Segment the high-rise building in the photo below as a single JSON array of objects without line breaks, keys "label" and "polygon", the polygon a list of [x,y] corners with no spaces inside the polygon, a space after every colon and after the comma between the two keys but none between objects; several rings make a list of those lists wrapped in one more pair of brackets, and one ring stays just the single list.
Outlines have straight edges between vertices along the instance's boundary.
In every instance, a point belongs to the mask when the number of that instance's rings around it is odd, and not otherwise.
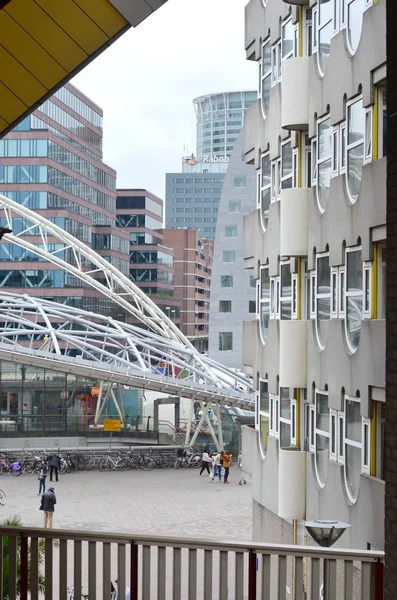
[{"label": "high-rise building", "polygon": [[197,133],[196,148],[197,159],[205,163],[230,156],[237,138],[242,128],[244,121],[244,112],[257,98],[257,91],[236,91],[201,96],[193,100],[197,120],[196,129]]},{"label": "high-rise building", "polygon": [[174,295],[174,251],[164,243],[162,230],[163,222],[163,200],[145,189],[117,189],[116,212],[116,224],[118,229],[128,234],[130,247],[129,260],[129,273],[131,280],[149,296],[175,323],[179,325],[180,302]]},{"label": "high-rise building", "polygon": [[256,172],[254,166],[245,163],[244,150],[244,135],[243,130],[238,137],[228,164],[220,200],[216,230],[210,292],[211,296],[209,323],[209,357],[227,366],[239,369],[243,369],[243,321],[256,318],[255,293],[255,278],[244,266],[244,257],[243,228],[244,216],[250,213],[256,205]]},{"label": "high-rise building", "polygon": [[[41,214],[65,230],[94,248],[110,262],[126,275],[129,270],[129,238],[128,233],[115,229],[116,197],[115,188],[116,172],[102,161],[102,110],[71,84],[66,84],[22,122],[0,142],[0,193]],[[0,286],[8,290],[48,298],[99,312],[108,310],[111,302],[92,289],[85,287],[83,282],[51,264],[45,264],[27,251],[11,244],[1,243],[0,248]],[[72,251],[59,249],[60,255],[69,261],[73,261]],[[23,219],[13,222],[14,230],[24,231]],[[32,242],[35,231],[26,232]]]},{"label": "high-rise building", "polygon": [[182,157],[182,172],[166,173],[166,228],[183,228],[196,229],[199,237],[214,239],[215,235],[218,209],[225,173],[234,144],[243,126],[245,110],[255,101],[257,94],[254,90],[237,92],[215,94],[199,97],[194,100],[197,122],[197,150],[196,155]]},{"label": "high-rise building", "polygon": [[196,348],[202,351],[208,350],[208,331],[210,283],[211,279],[213,247],[213,240],[199,239],[196,231],[185,229],[166,229],[162,231],[164,244],[174,250],[174,294],[181,302],[180,308],[181,310],[180,329]]},{"label": "high-rise building", "polygon": [[[246,111],[245,142],[246,161],[256,166],[258,177],[257,209],[244,219],[244,262],[257,281],[257,321],[244,322],[244,365],[253,377],[257,390],[256,430],[245,428],[243,435],[244,469],[250,472],[253,480],[254,539],[275,543],[292,543],[295,519],[343,521],[351,525],[337,545],[356,548],[384,548],[385,380],[385,323],[386,219],[386,146],[387,120],[385,28],[387,3],[368,0],[329,0],[296,7],[296,0],[251,0],[246,7],[246,57],[258,63],[261,98]],[[297,534],[303,545],[305,532],[298,520]]]}]

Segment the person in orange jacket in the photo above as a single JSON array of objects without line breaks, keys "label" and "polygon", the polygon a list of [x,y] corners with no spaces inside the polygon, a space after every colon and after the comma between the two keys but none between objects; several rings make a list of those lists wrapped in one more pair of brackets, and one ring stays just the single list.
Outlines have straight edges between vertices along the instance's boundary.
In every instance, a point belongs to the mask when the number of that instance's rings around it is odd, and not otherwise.
[{"label": "person in orange jacket", "polygon": [[232,461],[232,456],[230,452],[226,451],[225,450],[223,457],[224,477],[224,484],[229,483],[228,479],[231,461]]}]

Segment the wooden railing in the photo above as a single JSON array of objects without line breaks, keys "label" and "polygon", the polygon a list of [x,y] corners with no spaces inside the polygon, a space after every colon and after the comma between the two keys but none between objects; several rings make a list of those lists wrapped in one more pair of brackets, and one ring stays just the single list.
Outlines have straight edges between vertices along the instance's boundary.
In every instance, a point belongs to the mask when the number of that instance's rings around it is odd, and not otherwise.
[{"label": "wooden railing", "polygon": [[[118,600],[124,600],[129,593],[130,600],[186,600],[258,600],[340,600],[381,600],[383,596],[383,566],[384,554],[380,552],[300,546],[251,543],[112,533],[12,527],[0,527],[0,598],[21,599],[69,600],[70,596],[80,600],[82,593],[88,594],[88,600],[110,600],[111,582],[118,581]],[[324,560],[327,561],[328,580],[323,582]]]}]

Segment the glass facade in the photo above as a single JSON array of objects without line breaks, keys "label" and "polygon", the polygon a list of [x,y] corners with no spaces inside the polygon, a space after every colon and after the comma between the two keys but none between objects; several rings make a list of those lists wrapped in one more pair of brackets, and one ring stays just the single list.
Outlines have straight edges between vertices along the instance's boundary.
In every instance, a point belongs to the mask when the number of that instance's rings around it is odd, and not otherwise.
[{"label": "glass facade", "polygon": [[86,120],[96,127],[102,129],[102,117],[100,113],[92,108],[87,104],[80,99],[68,89],[66,87],[62,87],[53,95],[77,113]]},{"label": "glass facade", "polygon": [[101,151],[102,149],[102,135],[86,125],[61,108],[50,100],[48,100],[38,108],[38,112],[44,114],[57,123],[68,130],[81,139]]}]

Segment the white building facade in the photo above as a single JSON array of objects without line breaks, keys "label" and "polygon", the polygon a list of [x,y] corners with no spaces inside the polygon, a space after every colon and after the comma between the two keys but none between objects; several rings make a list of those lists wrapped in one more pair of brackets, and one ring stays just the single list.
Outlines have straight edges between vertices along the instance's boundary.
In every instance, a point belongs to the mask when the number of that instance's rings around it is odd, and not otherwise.
[{"label": "white building facade", "polygon": [[[250,0],[246,7],[246,57],[258,63],[259,99],[245,113],[245,158],[257,171],[257,208],[244,219],[244,266],[252,271],[257,284],[256,321],[244,323],[244,369],[253,375],[257,390],[256,429],[243,428],[243,467],[253,485],[254,537],[258,540],[277,543],[293,543],[294,519],[332,519],[352,524],[338,543],[343,547],[383,549],[384,488],[383,475],[383,447],[385,379],[386,157],[386,57],[385,36],[386,2],[382,0]],[[298,538],[303,544],[304,528],[298,525]]]}]

